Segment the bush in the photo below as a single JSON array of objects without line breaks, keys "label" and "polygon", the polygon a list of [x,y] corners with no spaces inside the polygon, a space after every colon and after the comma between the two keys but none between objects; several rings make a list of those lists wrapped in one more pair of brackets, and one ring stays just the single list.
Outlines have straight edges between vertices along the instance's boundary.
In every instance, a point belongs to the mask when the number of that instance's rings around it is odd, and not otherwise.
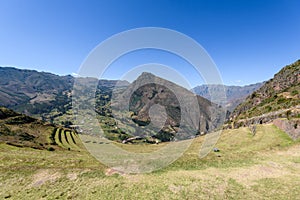
[{"label": "bush", "polygon": [[300,93],[296,90],[293,90],[291,93],[292,96],[294,96]]},{"label": "bush", "polygon": [[47,150],[50,151],[54,151],[56,150],[52,147],[48,147]]},{"label": "bush", "polygon": [[285,98],[279,98],[277,101],[278,104],[281,104],[287,101]]},{"label": "bush", "polygon": [[272,108],[271,106],[267,106],[266,108],[267,112],[269,112],[273,109]]},{"label": "bush", "polygon": [[257,94],[255,91],[254,93],[252,93],[251,97],[252,99],[259,96]]}]

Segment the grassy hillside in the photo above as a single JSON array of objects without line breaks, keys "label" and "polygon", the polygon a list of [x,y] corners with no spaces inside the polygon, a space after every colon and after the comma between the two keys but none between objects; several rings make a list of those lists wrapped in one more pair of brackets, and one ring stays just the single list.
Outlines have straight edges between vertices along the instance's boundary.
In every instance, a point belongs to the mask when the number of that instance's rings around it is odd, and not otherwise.
[{"label": "grassy hillside", "polygon": [[[300,194],[300,141],[294,141],[272,124],[257,126],[257,133],[253,136],[248,128],[243,128],[224,131],[217,145],[221,152],[212,152],[206,157],[200,160],[197,155],[204,137],[197,137],[181,158],[166,168],[149,174],[119,174],[101,164],[85,151],[43,151],[30,148],[20,148],[0,143],[0,182],[2,186],[0,192],[0,198],[21,199],[153,199],[296,199]],[[139,145],[126,145],[118,144],[123,148],[132,151],[143,152],[160,147],[164,144],[154,145],[149,144]]]},{"label": "grassy hillside", "polygon": [[83,147],[81,142],[77,134],[72,130],[54,126],[54,125],[32,118],[23,114],[17,113],[11,110],[4,107],[0,107],[0,142],[5,143],[12,146],[23,147],[28,147],[41,150],[46,149],[50,151],[59,150],[79,150]]},{"label": "grassy hillside", "polygon": [[300,60],[296,61],[296,62],[286,66],[279,71],[274,77],[268,81],[261,87],[256,91],[249,96],[248,96],[246,100],[237,107],[232,114],[232,116],[235,120],[258,116],[263,114],[293,107],[300,104]]}]

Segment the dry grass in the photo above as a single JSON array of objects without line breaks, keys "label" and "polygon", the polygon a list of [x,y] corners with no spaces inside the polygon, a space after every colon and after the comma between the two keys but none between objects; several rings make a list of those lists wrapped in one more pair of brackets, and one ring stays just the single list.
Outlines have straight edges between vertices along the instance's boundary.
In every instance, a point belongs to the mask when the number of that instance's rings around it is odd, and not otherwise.
[{"label": "dry grass", "polygon": [[[256,136],[252,136],[249,130],[245,128],[225,131],[216,146],[222,151],[217,153],[213,152],[203,159],[198,159],[199,147],[204,138],[197,138],[181,158],[166,168],[153,173],[143,174],[120,174],[103,166],[86,152],[64,151],[56,151],[52,152],[14,147],[3,144],[0,145],[0,198],[21,199],[297,199],[300,195],[300,142],[294,142],[273,125],[264,125],[258,127]],[[133,145],[126,148],[138,150],[152,147]]]}]

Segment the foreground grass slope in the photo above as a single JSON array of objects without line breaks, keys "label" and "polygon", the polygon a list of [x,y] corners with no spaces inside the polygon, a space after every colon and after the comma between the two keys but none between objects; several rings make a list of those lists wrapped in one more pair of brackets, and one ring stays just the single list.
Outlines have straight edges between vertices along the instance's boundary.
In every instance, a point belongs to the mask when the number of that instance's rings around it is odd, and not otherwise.
[{"label": "foreground grass slope", "polygon": [[[243,128],[224,131],[217,145],[221,152],[212,152],[206,157],[200,160],[197,155],[204,137],[196,138],[190,147],[181,158],[166,168],[149,174],[115,174],[97,161],[85,151],[74,151],[58,150],[53,152],[28,148],[20,148],[0,143],[0,198],[21,199],[143,199],[297,199],[300,195],[300,142],[291,140],[288,136],[273,125],[269,124],[257,126],[257,133],[253,136],[248,128]],[[130,151],[144,152],[158,147],[154,145],[120,145]]]}]

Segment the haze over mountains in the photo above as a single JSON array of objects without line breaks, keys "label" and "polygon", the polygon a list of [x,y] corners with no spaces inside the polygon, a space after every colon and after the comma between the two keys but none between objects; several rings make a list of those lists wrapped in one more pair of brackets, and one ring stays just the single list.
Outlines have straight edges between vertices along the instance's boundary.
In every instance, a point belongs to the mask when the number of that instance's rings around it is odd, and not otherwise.
[{"label": "haze over mountains", "polygon": [[244,101],[246,97],[259,88],[264,84],[262,83],[255,83],[257,84],[253,84],[244,86],[236,86],[216,85],[203,85],[197,86],[191,90],[193,91],[193,92],[207,99],[211,100],[211,93],[217,95],[225,91],[226,96],[226,100],[221,105],[223,106],[230,111],[233,111],[235,107]]}]

